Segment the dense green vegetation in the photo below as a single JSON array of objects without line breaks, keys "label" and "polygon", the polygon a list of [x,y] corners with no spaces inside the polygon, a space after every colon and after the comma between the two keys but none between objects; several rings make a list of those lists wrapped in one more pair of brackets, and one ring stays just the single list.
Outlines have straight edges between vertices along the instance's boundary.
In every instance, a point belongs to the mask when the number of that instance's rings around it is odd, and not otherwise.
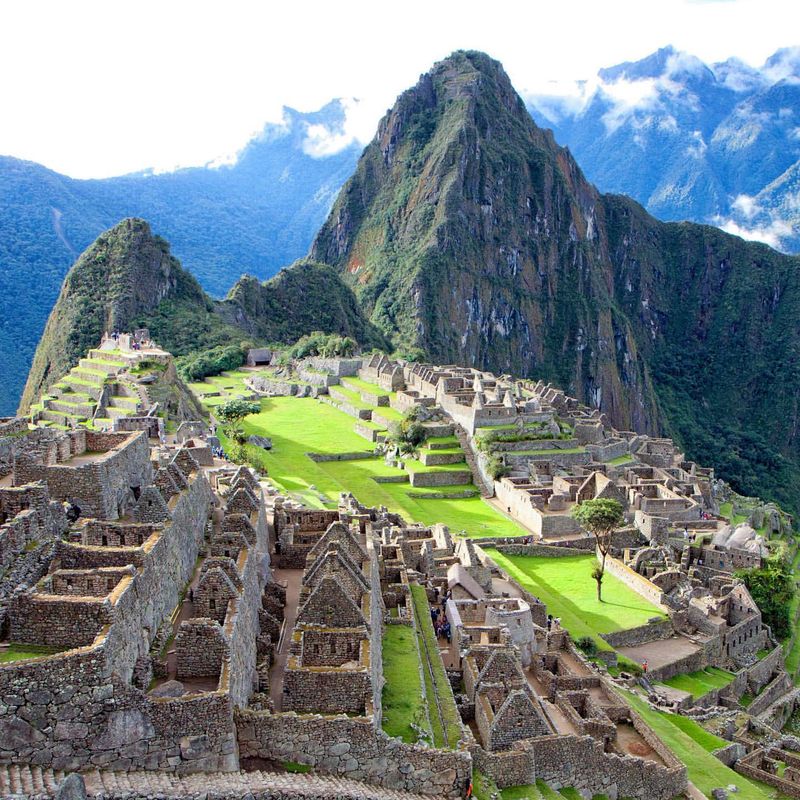
[{"label": "dense green vegetation", "polygon": [[768,558],[761,568],[745,570],[736,573],[744,582],[753,598],[761,611],[764,622],[771,627],[774,636],[780,641],[790,635],[792,624],[792,605],[796,590],[792,566],[783,552],[777,552]]},{"label": "dense green vegetation", "polygon": [[561,619],[561,623],[576,640],[584,636],[592,637],[600,651],[612,649],[599,635],[642,625],[653,617],[663,616],[662,612],[612,575],[607,574],[604,583],[604,601],[598,601],[591,573],[597,562],[594,555],[584,555],[556,558],[533,556],[510,556],[490,549],[491,558],[523,587],[546,603],[548,612]]},{"label": "dense green vegetation", "polygon": [[207,377],[218,375],[224,371],[236,369],[244,364],[249,342],[242,345],[233,345],[219,346],[180,357],[176,361],[176,366],[179,374],[186,382],[201,381]]},{"label": "dense green vegetation", "polygon": [[385,681],[382,694],[382,728],[391,736],[397,736],[409,743],[415,743],[419,737],[413,726],[425,730],[430,730],[427,705],[423,698],[423,689],[420,677],[420,657],[413,628],[405,625],[385,625],[382,643],[383,673]]},{"label": "dense green vegetation", "polygon": [[356,342],[348,336],[342,336],[335,334],[329,334],[319,331],[314,331],[309,334],[301,337],[296,343],[285,351],[285,358],[299,359],[311,356],[321,356],[326,358],[343,357],[351,357],[356,349]]}]

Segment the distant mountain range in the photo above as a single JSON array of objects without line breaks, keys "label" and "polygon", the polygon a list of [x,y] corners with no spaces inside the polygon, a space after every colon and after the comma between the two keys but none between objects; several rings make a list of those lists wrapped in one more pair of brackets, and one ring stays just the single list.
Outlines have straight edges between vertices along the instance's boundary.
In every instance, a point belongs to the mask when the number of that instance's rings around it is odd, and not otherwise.
[{"label": "distant mountain range", "polygon": [[585,177],[571,153],[535,124],[500,64],[482,53],[459,51],[436,65],[399,98],[381,122],[314,239],[308,256],[263,284],[249,277],[238,281],[223,302],[214,302],[172,257],[167,244],[143,220],[126,220],[99,238],[70,271],[36,353],[23,401],[27,403],[54,382],[100,334],[102,327],[148,325],[157,341],[179,354],[242,339],[289,342],[313,329],[348,334],[367,347],[378,346],[444,363],[457,363],[552,381],[577,398],[601,408],[619,429],[674,435],[692,459],[712,465],[742,493],[777,500],[796,513],[800,507],[800,367],[800,259],[700,224],[660,222],[627,196],[600,193]]},{"label": "distant mountain range", "polygon": [[164,174],[140,174],[100,180],[75,180],[30,162],[0,156],[0,358],[4,379],[0,385],[0,416],[15,411],[34,352],[67,270],[100,233],[127,217],[144,217],[171,243],[173,253],[188,266],[209,293],[222,297],[244,272],[265,279],[306,253],[313,236],[324,219],[342,183],[350,176],[362,147],[353,143],[324,158],[313,155],[326,135],[344,135],[345,107],[335,100],[316,113],[304,114],[285,108],[283,125],[270,124],[239,155],[235,163],[226,166],[192,168]]},{"label": "distant mountain range", "polygon": [[626,194],[641,202],[653,215],[665,220],[689,220],[714,224],[749,238],[757,238],[788,252],[800,252],[800,47],[779,50],[757,70],[735,59],[710,65],[668,46],[637,62],[628,62],[600,71],[595,79],[566,87],[554,85],[553,93],[527,97],[528,108],[538,125],[551,128],[558,142],[568,147],[589,177],[602,191]]},{"label": "distant mountain range", "polygon": [[[191,168],[161,175],[139,174],[101,180],[74,180],[29,162],[0,156],[0,357],[5,379],[0,386],[0,415],[14,412],[38,341],[67,269],[98,235],[125,217],[143,217],[171,243],[171,251],[211,295],[221,298],[241,275],[248,272],[262,281],[306,253],[343,183],[354,171],[362,147],[356,143],[345,144],[345,104],[335,100],[316,113],[304,114],[286,108],[283,125],[268,125],[229,166]],[[525,98],[529,110],[540,126],[552,128],[557,142],[567,146],[600,191],[629,194],[661,219],[707,222],[760,238],[791,253],[800,251],[800,48],[779,51],[757,70],[735,60],[710,65],[667,47],[642,60],[601,70],[595,79],[552,94]],[[323,146],[334,139],[344,149]]]}]

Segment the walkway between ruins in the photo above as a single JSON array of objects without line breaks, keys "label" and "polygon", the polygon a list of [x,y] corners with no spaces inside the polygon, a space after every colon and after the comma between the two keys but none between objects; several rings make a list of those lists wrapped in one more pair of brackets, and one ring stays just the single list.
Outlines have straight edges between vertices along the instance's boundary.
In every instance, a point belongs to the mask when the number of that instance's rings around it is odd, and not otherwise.
[{"label": "walkway between ruins", "polygon": [[274,659],[270,669],[269,677],[270,681],[270,697],[273,703],[274,712],[282,711],[282,694],[284,674],[288,657],[292,632],[296,622],[303,573],[303,569],[273,569],[274,581],[286,587],[286,599],[284,611],[284,621],[281,633],[281,639],[276,647]]},{"label": "walkway between ruins", "polygon": [[[179,800],[203,796],[246,797],[255,795],[266,800],[276,800],[289,797],[299,800],[316,800],[321,797],[336,797],[345,800],[423,800],[424,796],[379,787],[344,778],[323,775],[261,772],[200,773],[182,776],[176,774],[156,771],[114,772],[94,770],[82,773],[88,798],[108,800],[135,797],[167,797]],[[0,766],[0,797],[53,797],[67,774],[34,766]]]}]

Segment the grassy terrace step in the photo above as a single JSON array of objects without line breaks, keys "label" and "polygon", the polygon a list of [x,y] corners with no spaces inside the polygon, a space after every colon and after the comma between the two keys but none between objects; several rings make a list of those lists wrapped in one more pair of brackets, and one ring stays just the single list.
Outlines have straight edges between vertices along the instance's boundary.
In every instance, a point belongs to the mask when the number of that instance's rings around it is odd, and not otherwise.
[{"label": "grassy terrace step", "polygon": [[738,787],[737,800],[769,800],[776,792],[770,787],[764,787],[727,767],[712,755],[712,751],[729,743],[706,731],[699,724],[688,718],[653,710],[642,698],[625,692],[626,699],[653,729],[666,745],[687,767],[688,777],[699,790],[709,798],[713,789],[734,784]]},{"label": "grassy terrace step", "polygon": [[398,737],[408,743],[416,743],[417,735],[411,724],[413,723],[430,732],[430,723],[420,675],[420,656],[413,628],[405,625],[386,625],[382,642],[384,685],[382,693],[382,705],[383,711],[382,724],[383,730],[391,736]]},{"label": "grassy terrace step", "polygon": [[[441,521],[455,531],[465,531],[466,536],[482,538],[490,536],[514,537],[531,535],[529,531],[504,515],[478,496],[458,499],[426,498],[429,494],[453,488],[452,483],[433,489],[411,489],[408,484],[377,484],[372,477],[383,474],[402,474],[400,470],[386,465],[378,457],[356,461],[315,463],[306,456],[306,452],[335,453],[364,450],[366,440],[354,432],[353,418],[333,406],[313,398],[278,397],[261,399],[261,413],[245,419],[243,426],[246,433],[273,437],[273,450],[267,451],[248,446],[247,455],[261,464],[275,484],[282,490],[316,507],[322,507],[321,495],[326,498],[325,507],[335,508],[341,491],[350,491],[363,503],[369,506],[383,505],[409,520],[428,525]],[[217,398],[202,401],[210,408]],[[426,494],[425,500],[411,494]]]},{"label": "grassy terrace step", "polygon": [[550,456],[560,454],[576,454],[586,452],[585,447],[561,448],[553,447],[555,448],[506,451],[503,455],[514,456]]},{"label": "grassy terrace step", "polygon": [[460,717],[439,650],[430,615],[430,608],[424,587],[412,583],[411,590],[420,655],[423,666],[423,675],[434,746],[455,749],[461,737]]},{"label": "grassy terrace step", "polygon": [[391,400],[396,398],[397,392],[386,390],[376,384],[369,382],[357,377],[341,377],[342,385],[346,385],[357,391],[363,391],[372,394],[386,396]]},{"label": "grassy terrace step", "polygon": [[731,683],[735,675],[729,671],[713,667],[709,667],[691,673],[674,676],[662,683],[672,688],[687,692],[696,699],[716,689],[721,689]]},{"label": "grassy terrace step", "polygon": [[139,402],[137,398],[118,395],[114,395],[109,399],[112,406],[120,408],[128,408],[135,411]]},{"label": "grassy terrace step", "polygon": [[439,437],[430,437],[425,440],[424,445],[427,449],[436,450],[443,449],[445,450],[458,448],[460,450],[460,442],[456,436],[443,436]]},{"label": "grassy terrace step", "polygon": [[368,409],[373,409],[375,406],[362,400],[360,395],[357,391],[350,390],[341,386],[333,386],[329,388],[329,394],[331,398],[336,399],[343,400],[357,408]]},{"label": "grassy terrace step", "polygon": [[651,617],[664,617],[660,609],[646,600],[613,575],[606,573],[603,582],[603,602],[597,600],[595,583],[591,577],[591,571],[596,562],[595,556],[591,554],[554,558],[531,556],[509,556],[490,549],[489,554],[496,563],[535,596],[539,597],[548,607],[548,612],[561,619],[562,626],[567,629],[574,640],[591,635],[600,650],[613,649],[598,635],[632,628],[646,623]]}]

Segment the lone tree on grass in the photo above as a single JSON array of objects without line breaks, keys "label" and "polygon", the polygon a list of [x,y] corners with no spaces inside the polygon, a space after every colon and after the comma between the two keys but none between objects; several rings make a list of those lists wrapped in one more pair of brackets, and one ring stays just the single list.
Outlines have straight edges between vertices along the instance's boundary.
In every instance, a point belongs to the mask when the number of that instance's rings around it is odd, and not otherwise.
[{"label": "lone tree on grass", "polygon": [[259,403],[246,400],[241,398],[237,398],[225,402],[218,406],[216,410],[215,415],[223,425],[228,436],[239,442],[244,439],[244,433],[241,427],[241,423],[244,418],[249,415],[258,413],[260,409]]},{"label": "lone tree on grass", "polygon": [[602,602],[601,587],[604,575],[606,558],[611,548],[613,532],[624,523],[623,507],[617,500],[602,498],[585,501],[573,509],[573,516],[583,527],[594,535],[597,549],[601,557],[600,563],[596,564],[592,571],[592,578],[597,582],[597,595],[598,601]]}]

